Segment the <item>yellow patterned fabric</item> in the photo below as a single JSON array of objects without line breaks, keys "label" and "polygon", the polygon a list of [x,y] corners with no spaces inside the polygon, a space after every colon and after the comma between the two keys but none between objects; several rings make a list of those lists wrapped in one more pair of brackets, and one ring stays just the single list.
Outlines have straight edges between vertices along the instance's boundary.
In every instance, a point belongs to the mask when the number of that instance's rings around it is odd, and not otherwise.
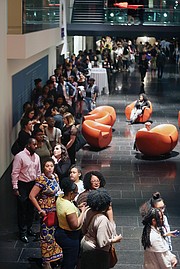
[{"label": "yellow patterned fabric", "polygon": [[[53,178],[47,178],[43,173],[41,176],[37,178],[35,183],[39,188],[40,186],[41,190],[38,197],[38,202],[41,208],[47,212],[56,211],[56,198],[58,195],[60,191],[59,182],[57,175],[54,175]],[[55,241],[54,235],[56,227],[55,226],[49,227],[43,222],[43,219],[41,219],[40,239],[41,243],[41,250],[43,262],[52,262],[58,260],[62,258],[62,250],[59,246]]]}]

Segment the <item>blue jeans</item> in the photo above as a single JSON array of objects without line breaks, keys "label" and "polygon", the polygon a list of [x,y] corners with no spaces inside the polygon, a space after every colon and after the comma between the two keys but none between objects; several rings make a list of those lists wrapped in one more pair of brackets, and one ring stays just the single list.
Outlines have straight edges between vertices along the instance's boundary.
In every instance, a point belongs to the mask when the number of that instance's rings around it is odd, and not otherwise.
[{"label": "blue jeans", "polygon": [[59,227],[58,227],[55,233],[55,239],[58,245],[62,248],[63,252],[63,256],[62,269],[74,269],[77,264],[78,260],[80,245],[80,238],[81,232],[80,230],[74,231],[69,231],[62,229]]},{"label": "blue jeans", "polygon": [[92,103],[92,98],[88,97],[85,97],[84,100],[86,104],[87,108],[89,112],[93,109],[91,107]]}]

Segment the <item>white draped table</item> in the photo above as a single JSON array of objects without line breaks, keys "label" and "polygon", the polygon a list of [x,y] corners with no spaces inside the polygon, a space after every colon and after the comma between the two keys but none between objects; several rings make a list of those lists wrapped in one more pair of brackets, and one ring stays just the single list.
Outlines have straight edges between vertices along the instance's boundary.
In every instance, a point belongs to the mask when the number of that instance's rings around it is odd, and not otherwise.
[{"label": "white draped table", "polygon": [[99,88],[99,93],[101,96],[102,92],[105,94],[109,94],[109,88],[108,81],[107,72],[105,68],[92,68],[91,71],[91,75],[89,76],[95,79],[95,83]]}]

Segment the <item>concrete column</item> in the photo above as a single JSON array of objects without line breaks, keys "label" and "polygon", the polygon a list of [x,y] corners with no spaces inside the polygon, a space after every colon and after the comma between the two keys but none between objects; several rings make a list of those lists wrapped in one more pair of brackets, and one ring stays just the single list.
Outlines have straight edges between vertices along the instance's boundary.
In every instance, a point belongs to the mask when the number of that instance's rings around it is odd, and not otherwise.
[{"label": "concrete column", "polygon": [[[21,34],[22,32],[22,26],[23,14],[22,9],[23,1],[21,0],[8,0],[8,34]],[[25,17],[25,14],[24,15]]]}]

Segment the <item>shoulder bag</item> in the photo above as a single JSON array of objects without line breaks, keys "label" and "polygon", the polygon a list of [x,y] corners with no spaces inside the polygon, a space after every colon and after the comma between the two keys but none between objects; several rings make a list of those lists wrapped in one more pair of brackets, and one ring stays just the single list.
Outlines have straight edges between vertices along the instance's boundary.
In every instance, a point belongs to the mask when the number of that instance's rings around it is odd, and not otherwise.
[{"label": "shoulder bag", "polygon": [[117,257],[115,247],[114,248],[113,243],[110,248],[109,252],[110,264],[109,262],[110,266],[109,264],[110,268],[113,268],[116,264],[118,260]]}]

